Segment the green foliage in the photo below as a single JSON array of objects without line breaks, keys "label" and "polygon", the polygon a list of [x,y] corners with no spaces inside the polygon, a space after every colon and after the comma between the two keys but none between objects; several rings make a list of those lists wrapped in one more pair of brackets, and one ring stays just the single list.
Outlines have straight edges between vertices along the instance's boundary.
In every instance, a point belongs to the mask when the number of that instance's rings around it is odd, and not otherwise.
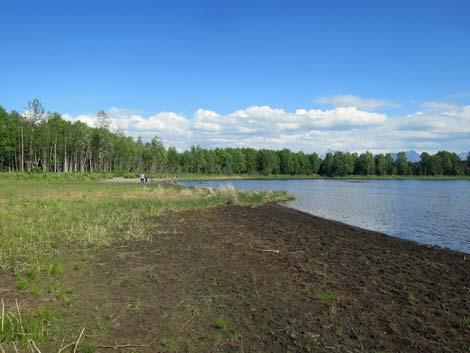
[{"label": "green foliage", "polygon": [[54,261],[50,263],[48,267],[48,273],[53,276],[57,276],[64,273],[65,271],[65,270],[61,265],[59,261]]},{"label": "green foliage", "polygon": [[461,161],[457,154],[441,150],[433,156],[423,152],[420,162],[414,163],[407,161],[405,152],[398,153],[395,161],[390,154],[373,156],[370,152],[359,154],[339,151],[327,153],[322,161],[316,153],[293,152],[288,149],[277,151],[265,149],[257,150],[250,148],[217,148],[210,150],[197,146],[192,146],[190,150],[179,153],[174,147],[165,148],[161,139],[156,136],[146,143],[140,138],[136,141],[121,131],[111,132],[109,115],[102,110],[97,113],[98,119],[96,128],[90,127],[83,123],[66,121],[57,113],[46,113],[41,103],[36,99],[29,102],[27,118],[13,111],[9,113],[0,107],[0,171],[10,171],[13,178],[39,178],[25,173],[49,172],[54,173],[93,174],[82,178],[102,178],[107,176],[100,173],[111,173],[115,175],[132,173],[136,178],[140,172],[163,177],[167,174],[192,173],[210,175],[216,174],[267,175],[279,174],[286,175],[317,175],[332,177],[343,177],[351,175],[448,176],[470,175],[470,160]]},{"label": "green foliage", "polygon": [[21,291],[26,289],[27,285],[27,281],[26,278],[20,275],[20,276],[17,277],[17,289]]},{"label": "green foliage", "polygon": [[97,346],[96,342],[94,341],[87,341],[83,343],[83,349],[85,353],[92,353],[96,352]]},{"label": "green foliage", "polygon": [[326,291],[318,291],[320,292],[316,292],[313,296],[313,298],[317,300],[326,302],[328,301],[332,301],[336,300],[336,294],[332,292]]},{"label": "green foliage", "polygon": [[170,337],[170,338],[162,340],[162,345],[168,348],[174,348],[176,345],[176,337]]},{"label": "green foliage", "polygon": [[336,330],[336,332],[335,332],[337,337],[340,338],[344,336],[344,331],[342,327],[338,327]]},{"label": "green foliage", "polygon": [[3,330],[0,329],[0,343],[13,341],[18,343],[21,345],[25,345],[29,340],[38,341],[44,337],[51,335],[51,323],[55,314],[54,311],[48,308],[42,308],[32,312],[20,313],[18,308],[5,312]]},{"label": "green foliage", "polygon": [[229,337],[231,341],[236,342],[240,341],[241,340],[241,336],[237,331],[233,331],[230,335]]},{"label": "green foliage", "polygon": [[40,286],[38,284],[34,283],[31,289],[31,292],[34,297],[37,298],[41,297],[42,292]]},{"label": "green foliage", "polygon": [[133,300],[131,304],[131,308],[136,312],[139,312],[141,309],[141,300],[138,298],[137,298]]},{"label": "green foliage", "polygon": [[464,326],[466,327],[470,327],[470,317],[464,317],[463,322]]},{"label": "green foliage", "polygon": [[407,299],[410,304],[413,304],[416,300],[416,296],[414,292],[411,291],[407,293]]},{"label": "green foliage", "polygon": [[226,330],[226,329],[228,325],[229,321],[228,317],[224,314],[220,316],[219,316],[216,321],[215,323],[215,327],[221,330]]}]

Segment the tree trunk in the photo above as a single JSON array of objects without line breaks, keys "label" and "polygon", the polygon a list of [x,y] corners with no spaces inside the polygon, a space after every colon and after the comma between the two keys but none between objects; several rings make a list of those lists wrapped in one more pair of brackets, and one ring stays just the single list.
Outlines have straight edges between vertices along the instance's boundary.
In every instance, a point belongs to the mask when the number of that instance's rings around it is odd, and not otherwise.
[{"label": "tree trunk", "polygon": [[68,168],[67,151],[67,136],[65,132],[64,137],[64,165],[63,169],[64,173],[66,173],[68,172]]},{"label": "tree trunk", "polygon": [[20,168],[21,172],[24,172],[24,130],[22,125],[21,128],[21,149]]}]

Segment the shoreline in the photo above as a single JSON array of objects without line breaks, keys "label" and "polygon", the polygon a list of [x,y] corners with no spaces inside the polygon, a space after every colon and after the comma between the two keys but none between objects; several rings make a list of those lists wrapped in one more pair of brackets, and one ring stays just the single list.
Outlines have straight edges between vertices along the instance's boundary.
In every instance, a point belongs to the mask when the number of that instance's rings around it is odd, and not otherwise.
[{"label": "shoreline", "polygon": [[[352,352],[465,352],[470,345],[470,292],[468,278],[470,271],[470,257],[455,251],[425,245],[315,216],[276,203],[257,207],[228,206],[197,211],[167,212],[153,218],[154,227],[151,241],[129,241],[90,251],[84,271],[74,271],[63,279],[63,284],[75,286],[76,301],[66,314],[78,323],[86,317],[93,321],[96,316],[95,306],[100,308],[100,317],[110,317],[108,328],[99,335],[98,346],[116,342],[143,344],[139,353],[182,351],[238,352],[242,349],[247,352],[327,351]],[[71,249],[72,259],[77,250]]]},{"label": "shoreline", "polygon": [[380,231],[369,229],[351,224],[337,220],[312,214],[289,206],[283,203],[276,203],[277,206],[300,213],[308,217],[312,217],[319,220],[338,224],[338,225],[353,229],[353,230],[370,232],[380,234],[381,236],[393,238],[395,240],[399,241],[410,242],[414,244],[432,249],[440,249],[444,251],[454,252],[457,255],[466,256],[470,258],[470,253],[454,249],[448,247],[444,247],[437,244],[432,244],[420,242],[416,240],[406,238],[395,235],[385,233]]}]

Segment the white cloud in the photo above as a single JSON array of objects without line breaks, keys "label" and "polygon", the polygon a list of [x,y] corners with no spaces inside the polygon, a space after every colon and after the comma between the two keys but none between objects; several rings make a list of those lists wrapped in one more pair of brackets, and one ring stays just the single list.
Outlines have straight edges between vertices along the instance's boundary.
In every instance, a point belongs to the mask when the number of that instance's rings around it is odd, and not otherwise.
[{"label": "white cloud", "polygon": [[[426,109],[408,115],[391,117],[385,114],[371,112],[355,107],[337,107],[329,110],[315,109],[298,109],[292,112],[267,106],[252,106],[223,115],[214,111],[198,109],[191,118],[172,112],[162,112],[151,116],[145,117],[136,112],[116,108],[112,108],[107,111],[111,119],[113,129],[120,128],[133,137],[141,136],[145,140],[149,140],[155,135],[160,136],[166,145],[172,145],[181,150],[196,144],[209,148],[234,146],[277,149],[288,148],[295,150],[323,152],[330,148],[335,150],[384,152],[410,149],[433,152],[444,149],[460,152],[468,150],[470,146],[470,106],[450,106],[428,102],[422,106]],[[65,119],[72,121],[82,121],[94,127],[95,115],[80,115],[75,117],[64,115]]]},{"label": "white cloud", "polygon": [[400,105],[386,100],[380,100],[368,98],[363,98],[353,95],[337,95],[333,97],[328,97],[324,96],[316,100],[316,103],[321,104],[327,104],[332,105],[336,107],[354,107],[365,110],[370,111],[374,111],[380,108],[391,108],[393,109],[400,108]]},{"label": "white cloud", "polygon": [[449,102],[433,101],[429,101],[431,102],[426,102],[422,104],[422,108],[423,107],[429,110],[440,111],[445,110],[450,111],[454,111],[459,109],[459,105]]}]

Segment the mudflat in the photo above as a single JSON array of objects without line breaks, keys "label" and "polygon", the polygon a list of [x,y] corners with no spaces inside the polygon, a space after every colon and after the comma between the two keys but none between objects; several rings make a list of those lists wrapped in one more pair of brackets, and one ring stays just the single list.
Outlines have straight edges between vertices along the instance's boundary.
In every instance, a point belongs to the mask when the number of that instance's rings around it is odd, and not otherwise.
[{"label": "mudflat", "polygon": [[[311,216],[273,204],[255,208],[230,207],[178,213],[167,213],[156,218],[152,241],[122,244],[99,251],[88,265],[95,274],[72,279],[80,284],[80,301],[99,304],[101,316],[110,318],[111,324],[98,340],[101,345],[136,344],[141,352],[169,351],[216,352],[222,351],[239,352],[467,352],[470,348],[470,257],[462,253],[431,247]],[[95,309],[89,308],[91,316],[96,315]]]},{"label": "mudflat", "polygon": [[95,342],[95,351],[152,352],[470,352],[470,256],[462,253],[423,245],[312,216],[273,203],[256,208],[232,206],[189,212],[164,213],[153,219],[155,225],[150,241],[120,243],[92,251],[82,270],[70,272],[64,279],[64,286],[74,286],[74,299],[64,318],[68,325],[89,327],[82,339]]}]

